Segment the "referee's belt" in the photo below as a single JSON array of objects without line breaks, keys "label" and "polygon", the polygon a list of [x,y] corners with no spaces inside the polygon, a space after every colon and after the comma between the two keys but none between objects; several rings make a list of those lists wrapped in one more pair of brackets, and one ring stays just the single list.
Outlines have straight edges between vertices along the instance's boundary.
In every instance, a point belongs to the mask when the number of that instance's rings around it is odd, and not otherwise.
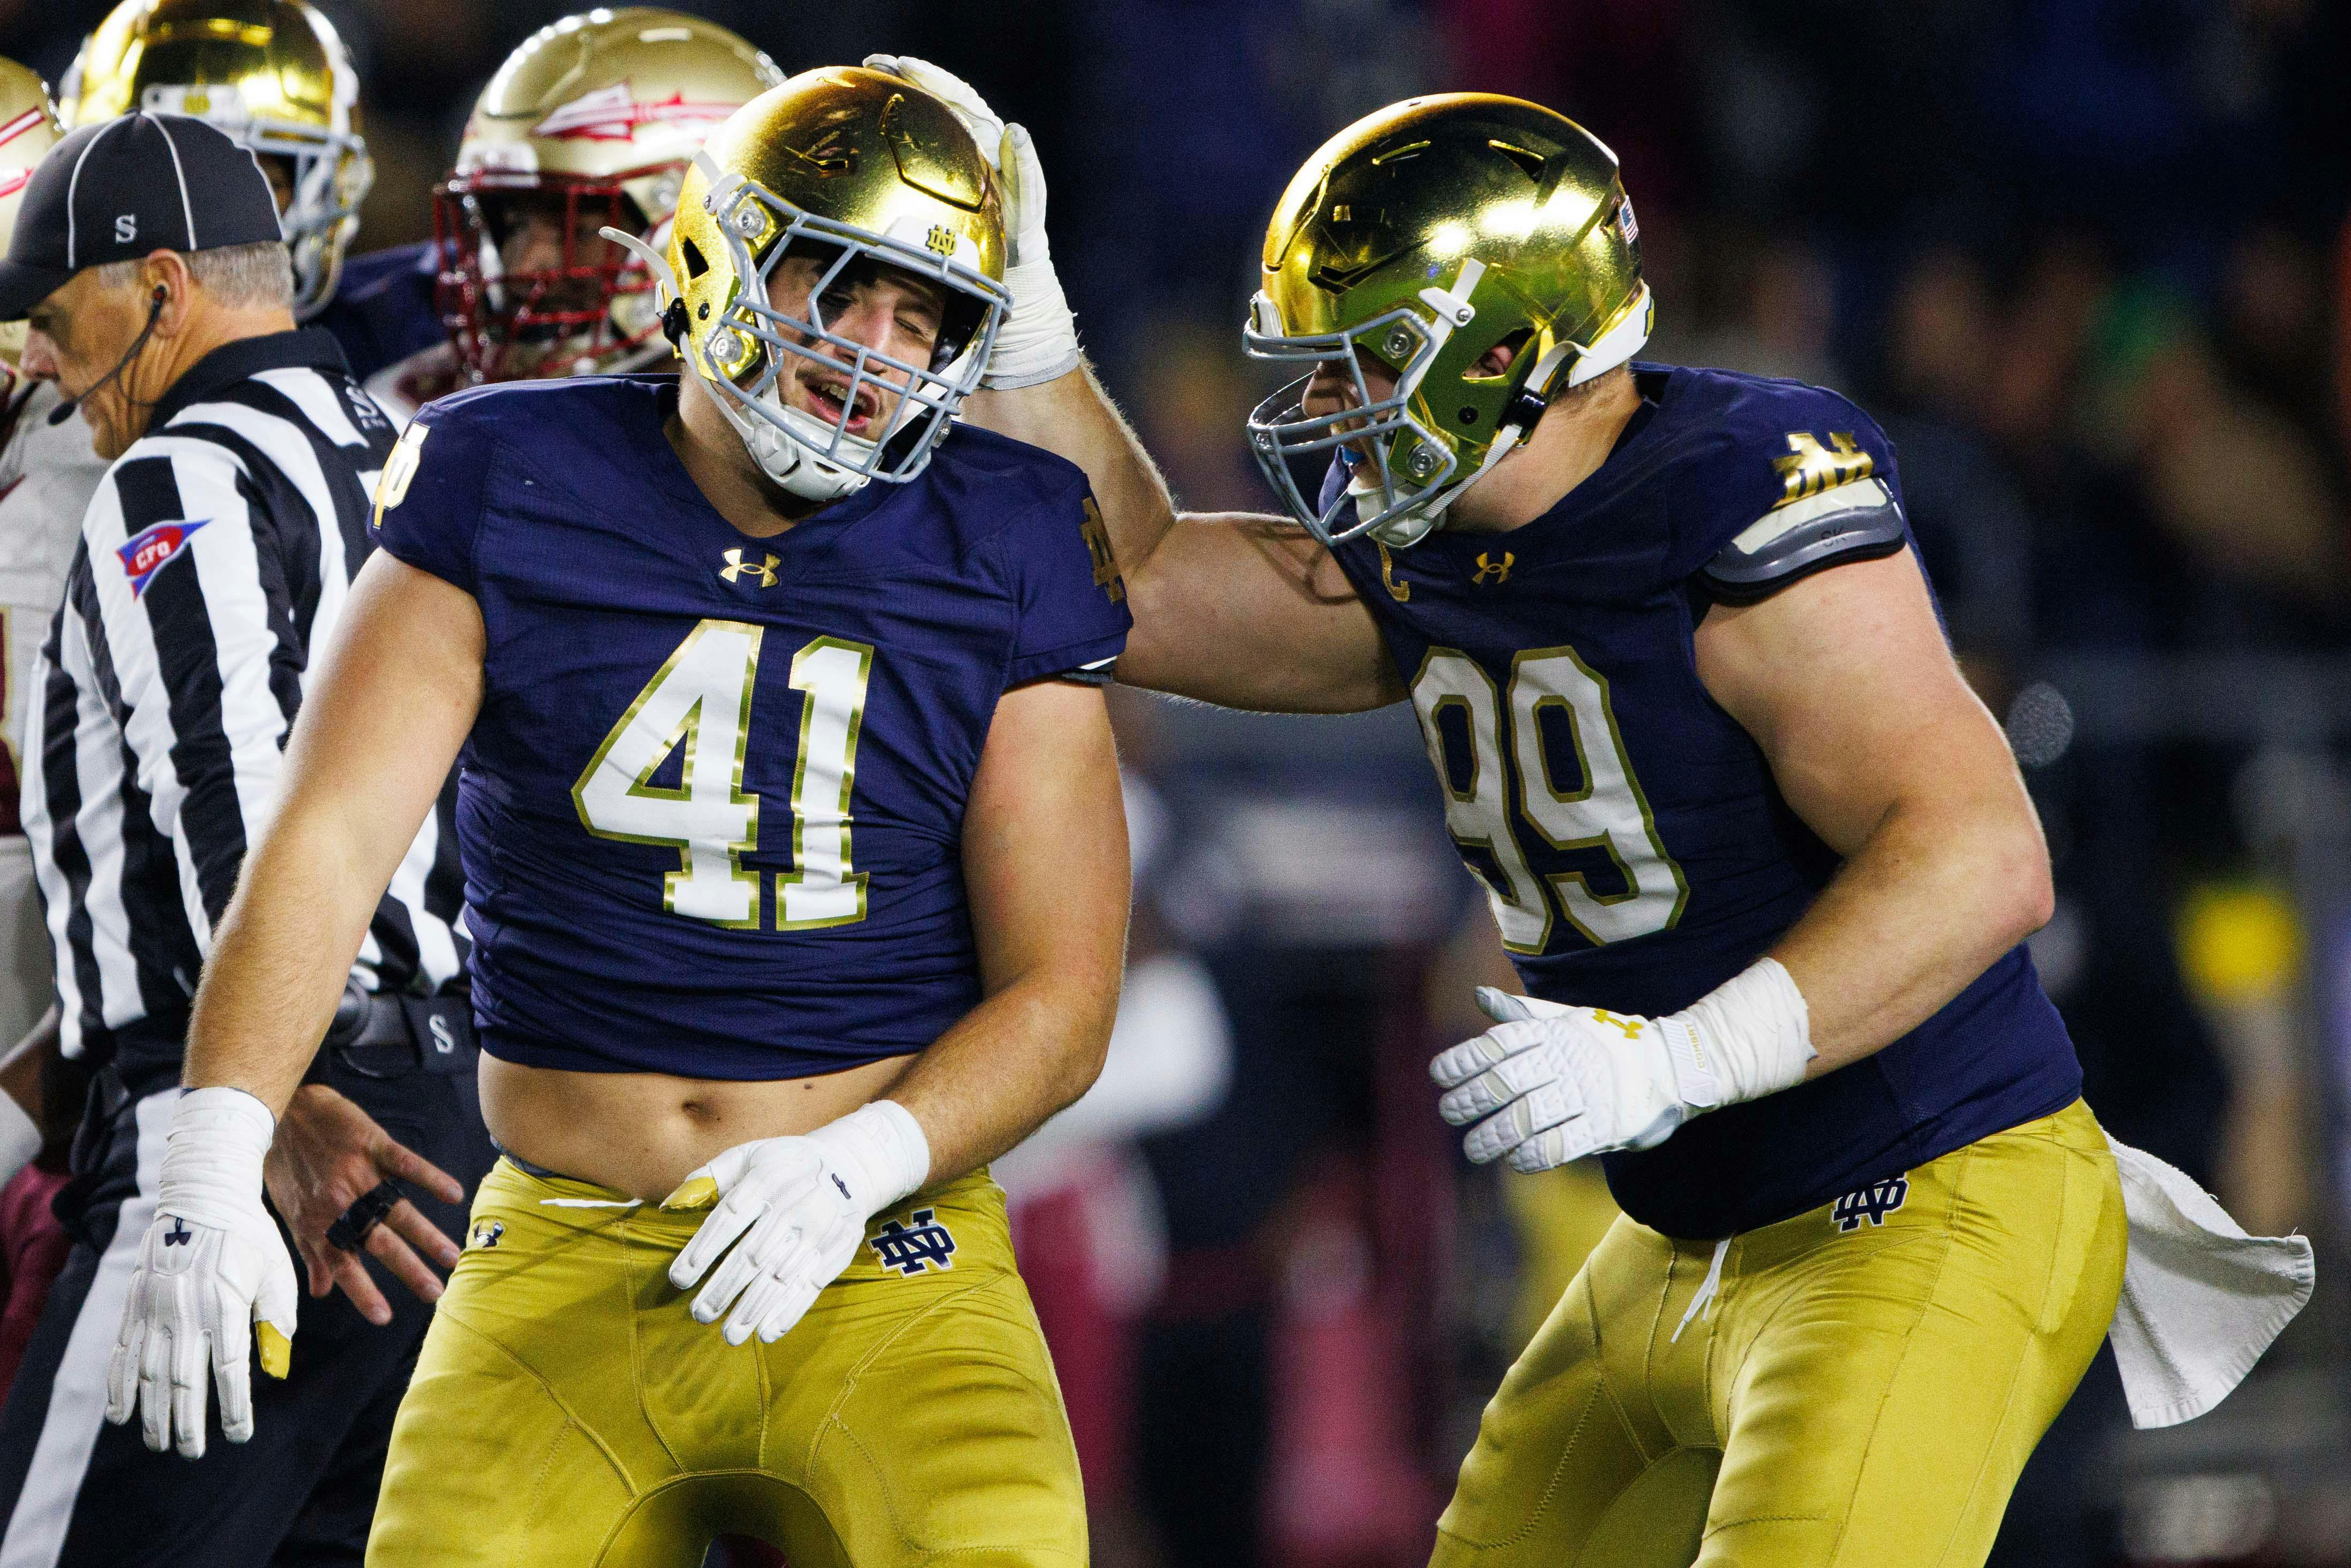
[{"label": "referee's belt", "polygon": [[368,992],[352,980],[348,983],[322,1043],[321,1060],[329,1054],[350,1071],[370,1079],[394,1079],[416,1072],[455,1074],[474,1071],[478,1051],[467,994],[423,998]]}]

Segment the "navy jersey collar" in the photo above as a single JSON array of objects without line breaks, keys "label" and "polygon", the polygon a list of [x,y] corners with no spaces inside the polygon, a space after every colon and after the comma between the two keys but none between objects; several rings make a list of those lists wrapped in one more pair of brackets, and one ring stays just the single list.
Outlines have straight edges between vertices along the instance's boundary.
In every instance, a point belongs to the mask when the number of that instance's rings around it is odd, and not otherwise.
[{"label": "navy jersey collar", "polygon": [[268,370],[308,368],[349,375],[347,361],[335,337],[322,329],[304,328],[234,340],[211,351],[186,371],[153,406],[147,428],[157,431],[188,407]]}]

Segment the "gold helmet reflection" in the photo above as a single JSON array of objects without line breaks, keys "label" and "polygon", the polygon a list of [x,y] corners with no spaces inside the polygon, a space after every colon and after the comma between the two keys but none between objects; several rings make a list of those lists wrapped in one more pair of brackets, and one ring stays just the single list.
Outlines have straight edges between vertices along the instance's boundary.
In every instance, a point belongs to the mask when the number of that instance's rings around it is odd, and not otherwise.
[{"label": "gold helmet reflection", "polygon": [[282,219],[295,272],[297,316],[313,316],[332,298],[348,247],[358,232],[358,206],[374,177],[359,125],[357,73],[345,46],[326,16],[303,0],[123,0],[90,36],[68,78],[65,118],[78,127],[138,110],[181,113],[205,119],[261,159],[284,159],[288,191]]},{"label": "gold helmet reflection", "polygon": [[[651,278],[638,262],[593,236],[606,224],[662,248],[689,159],[716,126],[784,77],[769,57],[723,26],[674,11],[631,6],[567,17],[541,30],[512,52],[483,91],[467,122],[455,170],[435,193],[435,227],[441,253],[440,304],[464,368],[475,381],[619,370],[663,354]],[[554,266],[516,271],[501,260],[510,226],[533,202],[560,225],[561,246]]]},{"label": "gold helmet reflection", "polygon": [[[5,254],[26,187],[45,153],[61,138],[64,131],[42,79],[31,69],[13,60],[0,57],[0,254]],[[11,366],[16,363],[25,341],[26,323],[21,320],[0,325],[0,358]]]},{"label": "gold helmet reflection", "polygon": [[[1653,308],[1640,273],[1637,228],[1612,151],[1573,121],[1534,104],[1492,94],[1452,94],[1409,99],[1365,117],[1324,144],[1290,182],[1270,225],[1245,343],[1251,357],[1334,369],[1353,392],[1354,407],[1318,418],[1299,407],[1302,382],[1267,399],[1247,425],[1253,454],[1292,513],[1327,544],[1366,531],[1398,547],[1425,537],[1459,491],[1529,434],[1552,396],[1627,361],[1647,338]],[[1322,467],[1335,452],[1347,481],[1337,495],[1310,500],[1297,484],[1290,460],[1304,456]],[[1358,356],[1366,356],[1397,379],[1392,396],[1374,397]],[[1480,375],[1481,361],[1499,346],[1515,351],[1507,370]]]},{"label": "gold helmet reflection", "polygon": [[[1005,288],[1001,195],[994,167],[947,105],[894,77],[850,67],[806,72],[747,105],[716,131],[686,176],[666,259],[678,296],[668,315],[681,353],[772,480],[805,498],[830,500],[875,479],[899,484],[920,474],[961,400],[976,388],[1009,297]],[[822,303],[836,283],[879,266],[938,285],[945,300],[940,332],[926,364],[896,361],[828,330]],[[839,415],[830,423],[786,403],[783,391],[793,355],[849,372]],[[823,269],[806,298],[770,302],[769,277],[787,255],[814,259]],[[847,431],[862,392],[879,408],[897,404],[888,426],[867,438]]]}]

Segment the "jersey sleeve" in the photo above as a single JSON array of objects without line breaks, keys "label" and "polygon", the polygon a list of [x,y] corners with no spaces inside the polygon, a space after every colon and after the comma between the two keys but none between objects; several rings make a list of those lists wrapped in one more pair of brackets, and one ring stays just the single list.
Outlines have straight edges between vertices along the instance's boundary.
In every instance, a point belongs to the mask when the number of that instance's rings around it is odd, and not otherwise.
[{"label": "jersey sleeve", "polygon": [[384,466],[374,500],[371,529],[377,545],[405,563],[472,593],[476,592],[475,544],[494,444],[477,421],[466,418],[463,404],[424,407],[407,425]]},{"label": "jersey sleeve", "polygon": [[237,462],[218,445],[166,437],[150,439],[115,465],[93,498],[83,529],[92,568],[95,603],[85,608],[113,670],[119,722],[156,825],[172,842],[192,929],[203,943],[225,911],[246,852],[262,830],[280,782],[283,746],[299,703],[303,659],[285,560],[271,518],[255,512],[252,483]]},{"label": "jersey sleeve", "polygon": [[1708,596],[1729,603],[1752,603],[1828,567],[1895,554],[1908,539],[1893,445],[1870,417],[1841,396],[1814,388],[1782,389],[1730,420],[1727,440],[1698,477],[1705,491],[1695,505],[1677,508],[1690,523],[1677,532],[1675,576],[1695,576]]},{"label": "jersey sleeve", "polygon": [[1017,621],[1004,685],[1012,686],[1057,675],[1081,678],[1107,670],[1123,648],[1132,621],[1106,525],[1090,491],[1081,483],[1043,507],[1032,526],[1012,529],[1008,543]]}]

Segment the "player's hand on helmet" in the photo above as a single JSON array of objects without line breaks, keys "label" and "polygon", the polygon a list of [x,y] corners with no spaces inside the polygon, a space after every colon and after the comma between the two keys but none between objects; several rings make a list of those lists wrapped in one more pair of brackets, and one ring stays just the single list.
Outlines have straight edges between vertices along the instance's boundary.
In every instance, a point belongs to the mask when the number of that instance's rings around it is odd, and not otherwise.
[{"label": "player's hand on helmet", "polygon": [[[337,1242],[336,1224],[387,1184],[402,1180],[454,1204],[464,1201],[464,1187],[455,1179],[394,1140],[362,1108],[326,1084],[305,1084],[290,1099],[264,1166],[266,1189],[306,1264],[310,1295],[322,1298],[338,1283],[361,1314],[378,1326],[391,1323],[392,1310],[355,1250]],[[455,1267],[459,1247],[407,1198],[388,1191],[381,1218],[366,1224],[358,1242],[420,1300],[432,1302],[443,1294],[442,1270]]]},{"label": "player's hand on helmet", "polygon": [[917,57],[878,54],[864,57],[864,68],[894,75],[946,103],[970,131],[983,153],[997,165],[1003,191],[1007,258],[1005,283],[1013,298],[1011,308],[999,330],[982,384],[988,390],[1011,390],[1051,381],[1077,368],[1081,359],[1072,315],[1051,263],[1045,225],[1047,196],[1043,171],[1029,132],[1020,124],[1006,124],[967,81],[941,68]]},{"label": "player's hand on helmet", "polygon": [[227,1087],[185,1092],[176,1104],[162,1167],[153,1220],[142,1239],[109,1375],[107,1417],[121,1425],[138,1411],[146,1447],[160,1452],[172,1445],[190,1459],[202,1457],[205,1445],[205,1381],[208,1371],[219,1394],[222,1432],[234,1444],[247,1441],[255,1430],[248,1362],[257,1335],[263,1371],[281,1378],[288,1374],[298,1291],[292,1262],[263,1198],[263,1164],[275,1127],[270,1112],[253,1095]]},{"label": "player's hand on helmet", "polygon": [[691,1174],[662,1204],[668,1210],[714,1207],[668,1270],[672,1284],[687,1291],[709,1275],[691,1305],[696,1322],[719,1322],[727,1343],[739,1346],[756,1333],[764,1343],[782,1338],[856,1256],[871,1216],[916,1190],[927,1176],[929,1154],[919,1126],[903,1108],[883,1100],[802,1136],[778,1136],[736,1145]]},{"label": "player's hand on helmet", "polygon": [[1496,1026],[1436,1057],[1430,1071],[1444,1093],[1438,1109],[1449,1124],[1470,1127],[1463,1144],[1470,1159],[1482,1164],[1507,1155],[1512,1167],[1525,1173],[1552,1168],[1592,1154],[1625,1148],[1649,1148],[1664,1141],[1691,1115],[1719,1104],[1719,1091],[1689,1025],[1678,1018],[1656,1019],[1561,1005],[1480,987],[1478,1004]]}]

